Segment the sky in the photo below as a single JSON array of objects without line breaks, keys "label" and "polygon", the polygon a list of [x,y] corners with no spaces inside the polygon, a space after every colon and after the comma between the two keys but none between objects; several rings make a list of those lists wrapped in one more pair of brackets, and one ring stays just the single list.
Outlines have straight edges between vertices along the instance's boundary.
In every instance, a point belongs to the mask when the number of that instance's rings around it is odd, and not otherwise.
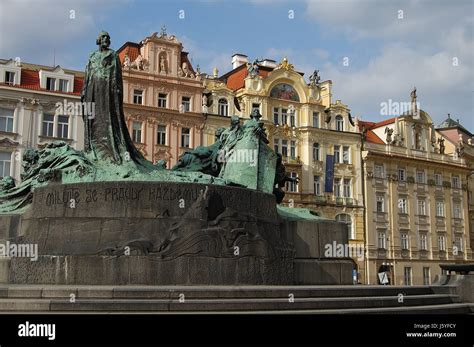
[{"label": "sky", "polygon": [[235,53],[246,54],[250,59],[267,58],[279,61],[284,57],[307,77],[317,68],[322,79],[333,81],[333,100],[339,99],[351,109],[351,114],[364,120],[379,121],[390,117],[381,114],[382,104],[409,102],[411,89],[416,86],[420,107],[430,115],[436,125],[446,119],[448,113],[474,134],[474,0],[229,0],[153,0],[0,0],[0,59],[18,58],[25,62],[83,70],[90,52],[96,49],[95,40],[100,30],[110,32],[113,49],[118,49],[126,41],[139,42],[165,25],[168,33],[176,36],[188,52],[194,67],[199,64],[203,72],[212,73],[213,68],[218,67],[220,76],[231,69],[231,56]]}]

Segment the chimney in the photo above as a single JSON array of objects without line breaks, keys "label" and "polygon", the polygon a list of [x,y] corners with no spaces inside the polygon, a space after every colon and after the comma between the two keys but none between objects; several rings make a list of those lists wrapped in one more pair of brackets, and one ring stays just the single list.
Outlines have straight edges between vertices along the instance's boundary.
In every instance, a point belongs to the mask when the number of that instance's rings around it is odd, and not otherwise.
[{"label": "chimney", "polygon": [[277,64],[275,60],[269,59],[265,58],[267,59],[264,59],[262,63],[260,64],[265,67],[276,68],[277,66]]},{"label": "chimney", "polygon": [[248,58],[246,55],[237,53],[233,55],[232,56],[232,68],[234,69],[244,64],[248,63]]}]

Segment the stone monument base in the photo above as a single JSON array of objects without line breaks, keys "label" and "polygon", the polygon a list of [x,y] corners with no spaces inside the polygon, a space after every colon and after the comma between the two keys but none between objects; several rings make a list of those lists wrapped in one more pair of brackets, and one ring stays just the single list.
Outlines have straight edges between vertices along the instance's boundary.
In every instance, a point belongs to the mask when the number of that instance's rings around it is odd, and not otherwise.
[{"label": "stone monument base", "polygon": [[131,182],[102,182],[98,183],[52,184],[35,190],[32,205],[22,215],[0,215],[0,243],[8,242],[21,248],[37,247],[37,260],[24,254],[14,254],[0,261],[0,282],[16,284],[164,285],[251,285],[326,284],[352,284],[352,260],[325,258],[323,252],[324,242],[347,242],[347,232],[344,224],[326,220],[306,221],[287,221],[278,215],[274,195],[243,188],[189,183]]}]

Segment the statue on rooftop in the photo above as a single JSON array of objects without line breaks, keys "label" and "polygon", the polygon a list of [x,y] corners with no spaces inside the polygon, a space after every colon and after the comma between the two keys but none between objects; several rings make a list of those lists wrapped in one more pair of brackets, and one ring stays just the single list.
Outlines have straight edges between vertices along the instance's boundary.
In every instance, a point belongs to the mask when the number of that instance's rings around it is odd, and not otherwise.
[{"label": "statue on rooftop", "polygon": [[309,77],[310,82],[310,86],[313,87],[318,86],[320,81],[319,70],[314,70],[313,74]]}]

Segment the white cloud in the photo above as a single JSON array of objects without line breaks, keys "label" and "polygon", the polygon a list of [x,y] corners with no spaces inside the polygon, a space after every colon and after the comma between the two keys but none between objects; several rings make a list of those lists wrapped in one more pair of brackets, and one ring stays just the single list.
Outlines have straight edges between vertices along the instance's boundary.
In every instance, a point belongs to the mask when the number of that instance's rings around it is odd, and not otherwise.
[{"label": "white cloud", "polygon": [[[341,99],[350,106],[354,114],[367,118],[377,120],[382,117],[378,115],[380,102],[388,100],[406,101],[413,86],[417,87],[421,107],[431,115],[436,124],[445,119],[447,113],[456,114],[471,132],[474,128],[474,121],[472,116],[473,104],[474,76],[473,21],[474,1],[457,1],[449,3],[438,1],[416,1],[408,0],[384,2],[372,1],[341,1],[307,0],[307,19],[318,21],[320,25],[335,33],[343,33],[355,47],[364,40],[372,40],[374,47],[379,47],[381,51],[365,64],[356,68],[352,66],[346,67],[336,63],[327,63],[322,70],[323,76],[333,80],[334,96]],[[458,60],[460,66],[453,66],[453,57]],[[399,10],[403,10],[403,19],[398,19]]]}]

